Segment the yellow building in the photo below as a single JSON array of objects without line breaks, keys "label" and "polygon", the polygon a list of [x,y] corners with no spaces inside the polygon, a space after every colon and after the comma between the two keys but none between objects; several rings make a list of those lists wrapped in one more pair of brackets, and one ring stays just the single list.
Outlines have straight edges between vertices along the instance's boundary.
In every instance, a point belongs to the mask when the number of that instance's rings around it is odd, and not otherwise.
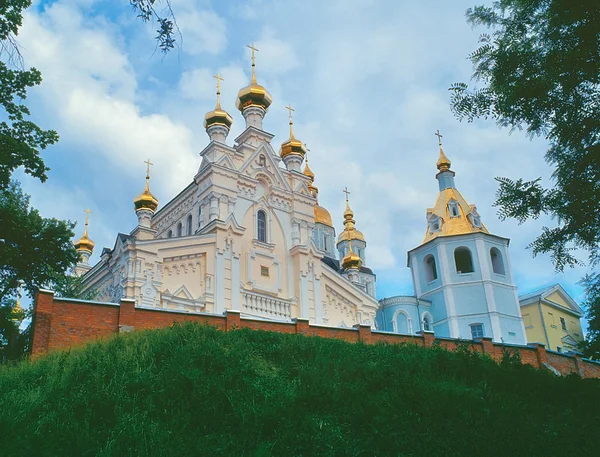
[{"label": "yellow building", "polygon": [[548,350],[560,352],[579,351],[578,344],[584,339],[580,320],[583,316],[583,311],[578,305],[558,283],[556,285],[527,294],[519,297],[521,312],[524,322],[528,343],[536,342],[544,344]]}]

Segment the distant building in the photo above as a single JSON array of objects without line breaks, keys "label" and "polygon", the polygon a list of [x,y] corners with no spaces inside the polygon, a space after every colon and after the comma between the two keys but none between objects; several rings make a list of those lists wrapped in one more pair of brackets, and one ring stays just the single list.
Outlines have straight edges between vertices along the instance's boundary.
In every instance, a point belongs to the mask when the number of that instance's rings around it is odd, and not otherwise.
[{"label": "distant building", "polygon": [[580,307],[558,283],[556,285],[520,296],[519,300],[528,342],[538,342],[545,345],[546,349],[559,352],[578,351],[578,344],[584,340],[580,319],[584,316]]}]

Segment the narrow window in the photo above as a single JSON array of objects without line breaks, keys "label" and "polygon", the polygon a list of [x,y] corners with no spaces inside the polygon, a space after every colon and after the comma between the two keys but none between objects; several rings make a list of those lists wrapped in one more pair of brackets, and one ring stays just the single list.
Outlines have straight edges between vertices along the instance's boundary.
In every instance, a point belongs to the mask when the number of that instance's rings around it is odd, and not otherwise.
[{"label": "narrow window", "polygon": [[202,205],[199,205],[198,210],[198,227],[200,228],[202,227],[203,219],[203,212]]},{"label": "narrow window", "polygon": [[328,236],[325,232],[323,235],[323,249],[326,251],[328,251]]},{"label": "narrow window", "polygon": [[560,317],[560,319],[562,330],[567,331],[567,329],[566,322],[564,318]]},{"label": "narrow window", "polygon": [[269,268],[265,266],[261,266],[261,276],[268,277],[269,277]]},{"label": "narrow window", "polygon": [[182,223],[180,223],[182,222],[178,223],[177,228],[177,236],[180,237],[182,236]]},{"label": "narrow window", "polygon": [[170,238],[174,235],[173,234],[172,230],[169,230],[167,236],[169,238]]},{"label": "narrow window", "polygon": [[267,243],[266,222],[266,214],[263,210],[259,210],[257,214],[257,235],[258,241]]},{"label": "narrow window", "polygon": [[265,156],[261,154],[260,156],[259,154],[258,162],[259,166],[265,166],[266,162]]},{"label": "narrow window", "polygon": [[192,216],[190,213],[187,218],[187,235],[192,235]]},{"label": "narrow window", "polygon": [[458,205],[457,201],[451,200],[448,205],[449,211],[451,217],[456,217],[460,216]]},{"label": "narrow window", "polygon": [[483,338],[484,334],[483,333],[483,325],[481,324],[470,324],[472,339],[478,339]]},{"label": "narrow window", "polygon": [[438,276],[437,275],[437,271],[436,267],[435,258],[430,254],[424,258],[425,272],[425,278],[426,282],[430,282],[436,280]]},{"label": "narrow window", "polygon": [[495,274],[505,275],[505,270],[504,265],[502,260],[502,256],[500,252],[496,247],[492,247],[490,251],[490,255],[493,271]]},{"label": "narrow window", "polygon": [[458,247],[454,252],[456,270],[458,274],[465,273],[470,273],[474,272],[472,260],[471,253],[469,249],[464,247]]}]

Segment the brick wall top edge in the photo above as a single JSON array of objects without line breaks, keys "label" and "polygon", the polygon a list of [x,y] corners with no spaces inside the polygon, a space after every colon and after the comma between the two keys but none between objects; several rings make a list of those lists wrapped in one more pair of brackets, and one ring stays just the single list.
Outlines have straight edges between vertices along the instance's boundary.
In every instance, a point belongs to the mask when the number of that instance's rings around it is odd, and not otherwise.
[{"label": "brick wall top edge", "polygon": [[75,304],[80,304],[99,305],[110,306],[119,307],[120,305],[116,303],[86,300],[78,299],[66,298],[56,297],[55,296],[54,301],[59,302],[57,301],[64,302],[69,302]]},{"label": "brick wall top edge", "polygon": [[422,337],[421,335],[406,334],[398,333],[391,331],[372,330],[373,335],[374,334],[391,335],[395,335],[403,337],[423,338]]},{"label": "brick wall top edge", "polygon": [[311,324],[310,325],[311,328],[321,328],[326,329],[347,331],[358,332],[358,328],[338,327],[321,325]]},{"label": "brick wall top edge", "polygon": [[296,324],[295,323],[287,321],[272,320],[257,318],[249,318],[241,317],[241,321],[246,321],[263,323],[268,324],[281,324],[286,325],[293,326]]},{"label": "brick wall top edge", "polygon": [[568,353],[563,353],[550,350],[545,351],[549,354],[565,357],[570,358],[574,358],[575,356],[574,354]]},{"label": "brick wall top edge", "polygon": [[507,343],[501,343],[493,342],[494,347],[495,346],[502,347],[509,347],[523,349],[534,349],[532,346],[515,344]]},{"label": "brick wall top edge", "polygon": [[597,364],[595,365],[600,365],[600,361],[588,359],[589,358],[582,358],[582,360],[588,363]]},{"label": "brick wall top edge", "polygon": [[221,314],[217,314],[202,312],[196,312],[184,311],[168,309],[154,307],[142,306],[135,306],[136,310],[142,310],[146,311],[159,312],[179,314],[188,315],[203,316],[214,317],[223,319],[225,317]]}]

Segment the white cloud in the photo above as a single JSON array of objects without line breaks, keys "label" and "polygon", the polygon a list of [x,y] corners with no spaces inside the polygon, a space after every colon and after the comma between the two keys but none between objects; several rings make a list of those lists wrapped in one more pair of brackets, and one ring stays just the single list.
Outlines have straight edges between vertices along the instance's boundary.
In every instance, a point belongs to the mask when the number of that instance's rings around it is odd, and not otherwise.
[{"label": "white cloud", "polygon": [[181,47],[184,53],[192,55],[199,55],[203,53],[216,54],[223,52],[227,44],[227,28],[224,20],[212,11],[181,8],[177,13],[176,19],[182,35],[181,42]]}]

